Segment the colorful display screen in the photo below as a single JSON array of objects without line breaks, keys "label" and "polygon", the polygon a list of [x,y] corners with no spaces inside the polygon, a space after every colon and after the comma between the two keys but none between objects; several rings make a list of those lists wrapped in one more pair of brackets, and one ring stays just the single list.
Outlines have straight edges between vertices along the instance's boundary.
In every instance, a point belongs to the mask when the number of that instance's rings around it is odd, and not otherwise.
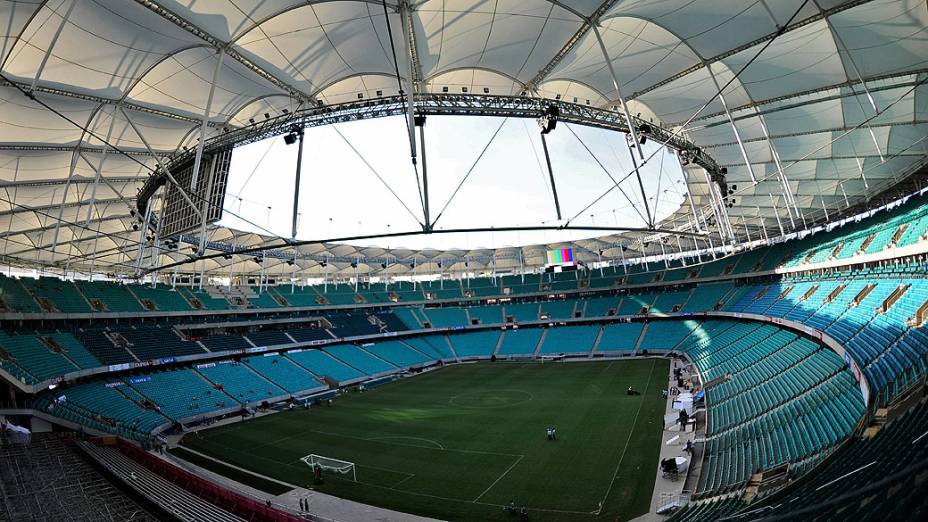
[{"label": "colorful display screen", "polygon": [[547,265],[553,265],[569,263],[573,263],[574,260],[572,248],[565,248],[547,251]]}]

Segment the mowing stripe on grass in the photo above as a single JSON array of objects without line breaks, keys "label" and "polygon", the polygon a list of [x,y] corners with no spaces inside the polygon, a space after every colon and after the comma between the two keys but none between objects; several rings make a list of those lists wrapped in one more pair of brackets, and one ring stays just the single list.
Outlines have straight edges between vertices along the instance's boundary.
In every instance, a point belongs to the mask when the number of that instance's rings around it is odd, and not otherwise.
[{"label": "mowing stripe on grass", "polygon": [[642,392],[631,429],[627,438],[619,460],[616,466],[607,490],[596,511],[597,514],[601,513],[615,482],[618,473],[625,456],[629,443],[633,436],[636,425],[651,381],[656,360],[652,360],[652,364],[650,369],[647,383],[643,392]]}]

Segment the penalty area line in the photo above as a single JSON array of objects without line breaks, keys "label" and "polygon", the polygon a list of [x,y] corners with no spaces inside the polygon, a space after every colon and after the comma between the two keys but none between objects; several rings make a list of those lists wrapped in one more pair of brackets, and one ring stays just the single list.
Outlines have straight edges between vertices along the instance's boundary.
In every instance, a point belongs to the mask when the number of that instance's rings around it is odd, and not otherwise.
[{"label": "penalty area line", "polygon": [[402,479],[398,482],[389,487],[391,488],[389,489],[395,489],[401,484],[415,477],[415,474],[410,474],[407,477]]},{"label": "penalty area line", "polygon": [[471,502],[475,503],[494,487],[497,483],[509,473],[524,457],[524,455],[519,455],[516,461],[511,465],[488,487],[479,495]]}]

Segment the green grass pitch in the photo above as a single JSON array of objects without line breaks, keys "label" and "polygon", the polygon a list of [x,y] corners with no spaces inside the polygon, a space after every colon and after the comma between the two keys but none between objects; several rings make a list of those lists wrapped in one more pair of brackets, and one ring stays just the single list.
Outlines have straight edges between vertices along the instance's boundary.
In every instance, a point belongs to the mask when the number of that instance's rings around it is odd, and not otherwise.
[{"label": "green grass pitch", "polygon": [[[485,363],[457,365],[336,399],[333,406],[291,411],[203,431],[199,436],[186,435],[183,445],[221,460],[293,484],[310,487],[312,471],[299,458],[313,453],[356,463],[357,482],[329,471],[318,490],[369,504],[449,520],[512,520],[502,509],[512,499],[526,506],[533,521],[626,520],[648,511],[657,466],[665,401],[661,397],[670,361],[654,358],[599,362],[563,363]],[[558,441],[546,441],[544,428],[556,425]],[[628,385],[644,393],[640,396],[627,396]]]}]

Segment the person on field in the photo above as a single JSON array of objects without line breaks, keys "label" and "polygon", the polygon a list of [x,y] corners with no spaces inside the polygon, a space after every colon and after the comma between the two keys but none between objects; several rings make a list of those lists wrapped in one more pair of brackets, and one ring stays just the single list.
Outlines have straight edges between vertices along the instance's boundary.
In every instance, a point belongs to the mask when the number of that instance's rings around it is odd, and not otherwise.
[{"label": "person on field", "polygon": [[516,513],[516,507],[514,502],[515,501],[511,499],[505,509],[510,515],[515,515]]}]

